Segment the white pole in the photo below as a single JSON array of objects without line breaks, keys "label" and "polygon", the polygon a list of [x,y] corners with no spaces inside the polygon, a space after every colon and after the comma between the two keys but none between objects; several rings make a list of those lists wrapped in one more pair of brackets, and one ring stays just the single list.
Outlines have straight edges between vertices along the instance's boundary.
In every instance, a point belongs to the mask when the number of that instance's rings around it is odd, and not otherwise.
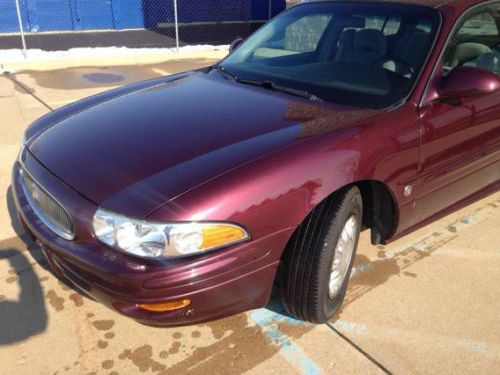
[{"label": "white pole", "polygon": [[178,54],[179,52],[179,37],[178,18],[178,13],[177,0],[173,0],[174,2],[174,17],[175,27],[176,45],[176,50]]},{"label": "white pole", "polygon": [[269,4],[268,2],[269,8],[268,19],[270,20],[272,17],[272,0],[269,0]]},{"label": "white pole", "polygon": [[23,54],[23,55],[25,58],[27,57],[26,52],[27,54],[27,50],[24,32],[21,15],[19,3],[19,0],[15,0],[17,16],[18,20],[20,33],[22,42]]}]

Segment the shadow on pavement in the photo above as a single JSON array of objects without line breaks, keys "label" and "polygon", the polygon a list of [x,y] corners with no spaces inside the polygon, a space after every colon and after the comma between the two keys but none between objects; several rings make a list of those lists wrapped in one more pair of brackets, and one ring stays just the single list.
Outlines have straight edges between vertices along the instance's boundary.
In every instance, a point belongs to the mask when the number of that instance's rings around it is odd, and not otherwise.
[{"label": "shadow on pavement", "polygon": [[0,261],[7,260],[12,268],[12,275],[7,278],[3,281],[10,284],[17,281],[20,291],[18,301],[5,300],[3,296],[0,300],[0,345],[5,345],[15,343],[24,340],[45,330],[47,325],[47,315],[42,288],[38,279],[25,255],[19,250],[12,248],[3,248],[1,241],[0,244]]},{"label": "shadow on pavement", "polygon": [[11,226],[14,230],[17,236],[22,242],[26,248],[29,252],[32,258],[44,269],[51,272],[50,266],[43,255],[40,248],[31,238],[26,232],[23,227],[19,219],[13,198],[12,189],[9,185],[6,196],[7,200],[7,205],[10,218],[10,222]]},{"label": "shadow on pavement", "polygon": [[19,219],[13,198],[12,189],[10,185],[6,193],[7,203],[12,229],[13,228],[19,240],[21,240],[24,246],[29,252],[32,258],[36,261],[38,265],[58,279],[64,286],[73,289],[84,298],[91,298],[85,294],[82,294],[78,288],[74,288],[73,284],[66,278],[58,274],[54,273],[43,253],[41,248],[32,239],[26,232]]},{"label": "shadow on pavement", "polygon": [[[8,269],[8,276],[2,281],[7,284],[17,282],[20,292],[17,300],[8,300],[1,296],[0,301],[0,345],[5,345],[24,340],[45,330],[47,325],[47,314],[45,306],[43,291],[38,277],[33,270],[25,250],[29,251],[34,259],[44,268],[49,267],[41,255],[38,247],[25,232],[18,219],[10,186],[6,195],[8,209],[12,227],[17,234],[16,238],[0,241],[0,261],[6,261],[11,265]],[[2,287],[0,291],[6,289]]]}]

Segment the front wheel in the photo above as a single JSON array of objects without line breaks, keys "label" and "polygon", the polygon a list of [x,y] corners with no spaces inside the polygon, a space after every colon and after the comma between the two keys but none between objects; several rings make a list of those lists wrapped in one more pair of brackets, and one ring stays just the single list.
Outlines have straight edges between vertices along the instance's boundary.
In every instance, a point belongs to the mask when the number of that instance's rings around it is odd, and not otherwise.
[{"label": "front wheel", "polygon": [[345,295],[360,234],[363,208],[361,195],[358,187],[351,187],[334,195],[318,205],[295,232],[284,254],[283,259],[281,279],[281,287],[284,305],[290,314],[300,319],[316,323],[323,323],[331,318],[341,305]]}]

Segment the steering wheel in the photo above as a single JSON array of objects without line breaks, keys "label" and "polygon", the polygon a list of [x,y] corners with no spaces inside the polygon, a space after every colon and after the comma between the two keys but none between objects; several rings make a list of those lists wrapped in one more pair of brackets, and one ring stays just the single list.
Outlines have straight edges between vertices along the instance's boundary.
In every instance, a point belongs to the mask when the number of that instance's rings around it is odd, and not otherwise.
[{"label": "steering wheel", "polygon": [[386,56],[382,58],[375,61],[374,64],[382,66],[386,63],[391,61],[395,63],[397,67],[398,65],[404,68],[402,74],[405,75],[409,74],[412,75],[415,73],[415,69],[412,65],[402,58],[397,56]]}]

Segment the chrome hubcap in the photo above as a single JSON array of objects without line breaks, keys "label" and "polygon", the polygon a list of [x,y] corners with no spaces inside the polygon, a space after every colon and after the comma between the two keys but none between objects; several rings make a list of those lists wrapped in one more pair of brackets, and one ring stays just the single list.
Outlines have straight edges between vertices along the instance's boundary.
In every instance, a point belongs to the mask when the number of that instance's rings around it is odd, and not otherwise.
[{"label": "chrome hubcap", "polygon": [[340,291],[345,279],[353,253],[357,234],[357,221],[356,216],[351,215],[347,220],[343,228],[334,252],[334,257],[331,270],[329,284],[329,297],[333,299]]}]

